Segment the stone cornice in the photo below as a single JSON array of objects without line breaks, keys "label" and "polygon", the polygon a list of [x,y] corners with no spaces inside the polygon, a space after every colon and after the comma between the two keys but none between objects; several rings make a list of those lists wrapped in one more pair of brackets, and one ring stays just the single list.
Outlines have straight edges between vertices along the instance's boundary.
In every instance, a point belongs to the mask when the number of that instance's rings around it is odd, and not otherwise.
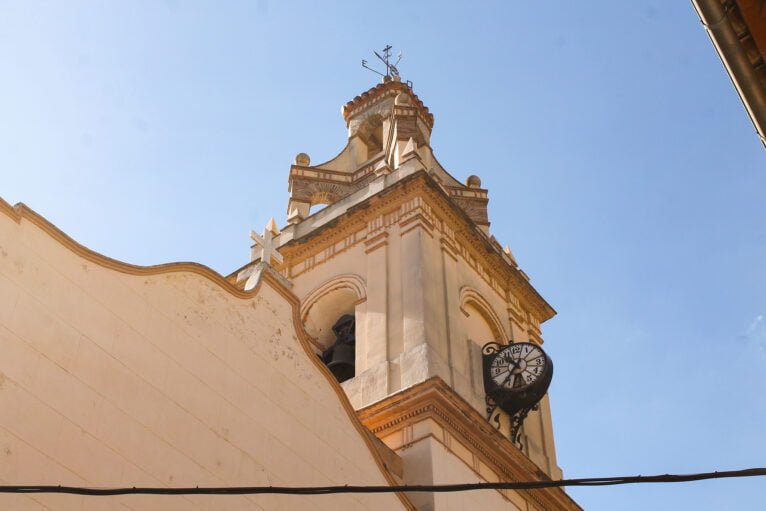
[{"label": "stone cornice", "polygon": [[390,96],[394,97],[401,92],[405,92],[411,97],[419,115],[426,123],[429,128],[433,128],[434,122],[434,116],[408,85],[399,81],[391,80],[377,85],[366,91],[345,104],[342,109],[344,120],[348,123],[350,119],[357,111],[381,100],[386,97]]},{"label": "stone cornice", "polygon": [[[358,411],[359,418],[367,428],[381,438],[428,419],[432,420],[448,431],[453,441],[456,440],[476,455],[503,481],[538,481],[551,480],[541,470],[456,393],[440,378],[434,377]],[[528,497],[543,509],[576,511],[581,509],[560,487],[525,491],[523,496]]]},{"label": "stone cornice", "polygon": [[[554,309],[548,304],[531,284],[526,274],[506,260],[500,246],[481,231],[466,213],[430,175],[423,171],[419,171],[409,176],[405,177],[361,202],[352,206],[342,215],[299,238],[290,241],[279,249],[286,261],[277,268],[285,272],[296,272],[295,268],[303,261],[310,261],[311,266],[317,265],[316,261],[330,246],[341,245],[344,250],[365,239],[369,234],[368,224],[380,216],[393,214],[409,201],[417,197],[423,198],[429,210],[429,223],[441,229],[444,237],[449,238],[458,255],[476,267],[477,271],[500,295],[509,289],[516,294],[522,303],[535,317],[538,322],[543,322],[555,315]],[[333,256],[342,251],[333,249]],[[288,273],[289,278],[296,273]]]}]

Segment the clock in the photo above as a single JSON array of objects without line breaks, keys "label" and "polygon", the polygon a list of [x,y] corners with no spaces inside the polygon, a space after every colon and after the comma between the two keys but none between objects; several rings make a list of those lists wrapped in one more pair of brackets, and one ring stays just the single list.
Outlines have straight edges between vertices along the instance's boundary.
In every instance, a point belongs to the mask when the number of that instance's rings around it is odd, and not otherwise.
[{"label": "clock", "polygon": [[546,393],[551,381],[553,372],[553,364],[550,358],[539,345],[527,342],[519,342],[503,346],[496,343],[488,343],[482,348],[485,394],[499,407],[510,415],[514,415],[519,412],[530,409],[535,406]]}]

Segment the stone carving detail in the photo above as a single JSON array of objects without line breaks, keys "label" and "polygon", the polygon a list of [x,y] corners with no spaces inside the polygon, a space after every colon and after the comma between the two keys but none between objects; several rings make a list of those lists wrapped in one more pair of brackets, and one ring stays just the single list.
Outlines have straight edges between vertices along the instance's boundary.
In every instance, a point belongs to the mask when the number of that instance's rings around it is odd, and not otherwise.
[{"label": "stone carving detail", "polygon": [[294,175],[290,176],[290,182],[291,200],[308,203],[312,206],[319,204],[331,204],[336,202],[367,185],[371,181],[377,177],[374,173],[370,172],[359,176],[355,181],[349,181],[348,177],[334,181],[326,173],[321,177]]},{"label": "stone carving detail", "polygon": [[311,205],[322,204],[331,204],[341,199],[353,191],[355,187],[344,183],[333,183],[308,177],[294,177],[291,181],[291,199],[310,203]]},{"label": "stone carving detail", "polygon": [[470,199],[466,198],[452,197],[452,199],[460,208],[464,210],[469,217],[476,223],[482,225],[488,225],[489,223],[487,211],[487,199]]}]

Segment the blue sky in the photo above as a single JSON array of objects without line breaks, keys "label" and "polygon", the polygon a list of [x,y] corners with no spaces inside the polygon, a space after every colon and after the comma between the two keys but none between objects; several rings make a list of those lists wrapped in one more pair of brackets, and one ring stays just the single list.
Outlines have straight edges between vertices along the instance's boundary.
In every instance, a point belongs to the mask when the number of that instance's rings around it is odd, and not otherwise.
[{"label": "blue sky", "polygon": [[[23,201],[84,245],[135,265],[185,260],[198,261],[226,274],[248,261],[250,228],[262,229],[271,216],[284,223],[288,168],[297,152],[306,152],[318,163],[339,152],[346,137],[339,106],[376,83],[376,77],[360,67],[360,60],[388,43],[406,54],[399,69],[436,116],[432,144],[439,160],[459,179],[477,173],[490,191],[491,230],[502,244],[509,244],[522,267],[559,314],[542,328],[557,370],[551,389],[559,462],[568,477],[694,472],[766,466],[766,162],[765,152],[690,2],[636,1],[546,2],[184,2],[49,2],[0,0],[0,196],[11,203]],[[763,479],[573,490],[569,492],[587,510],[749,509],[762,500]]]}]

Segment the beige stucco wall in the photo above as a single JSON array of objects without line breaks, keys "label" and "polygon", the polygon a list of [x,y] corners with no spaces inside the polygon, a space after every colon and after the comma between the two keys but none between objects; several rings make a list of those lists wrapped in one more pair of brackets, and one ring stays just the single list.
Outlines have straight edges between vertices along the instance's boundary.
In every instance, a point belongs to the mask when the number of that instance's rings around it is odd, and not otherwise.
[{"label": "beige stucco wall", "polygon": [[[208,270],[190,266],[150,271],[110,262],[51,236],[55,229],[27,219],[14,219],[6,206],[0,213],[0,481],[4,484],[55,484],[85,486],[142,486],[387,484],[378,459],[336,386],[303,348],[293,322],[294,305],[280,287],[265,280],[252,295],[238,294]],[[0,495],[1,509],[249,509],[395,509],[404,507],[397,495],[296,497],[292,496],[122,497],[100,498],[50,495],[20,496]]]},{"label": "beige stucco wall", "polygon": [[[484,482],[486,481],[432,436],[427,436],[398,451],[403,461],[405,472],[420,474],[408,484],[459,484]],[[526,501],[517,491],[481,490],[480,491],[441,493],[412,493],[409,498],[421,509],[437,509],[441,511],[461,511],[472,509],[507,511],[534,511],[534,506]]]},{"label": "beige stucco wall", "polygon": [[[438,209],[422,197],[398,203],[394,201],[388,212],[367,223],[367,229],[348,238],[356,241],[330,253],[326,250],[320,263],[303,263],[287,271],[294,285],[294,291],[305,303],[309,297],[316,299],[316,290],[339,276],[354,274],[364,287],[364,299],[352,306],[347,295],[344,305],[356,314],[356,377],[342,384],[355,408],[362,408],[431,377],[439,376],[476,410],[483,414],[486,408],[482,374],[481,347],[489,341],[540,341],[537,326],[513,317],[510,311],[519,300],[492,286],[462,255],[449,252],[444,247],[448,220],[437,215]],[[541,402],[540,411],[532,411],[526,420],[522,437],[525,452],[541,469],[554,478],[562,477],[556,461],[548,398]],[[425,216],[434,227],[403,222],[404,212],[416,211]],[[311,317],[312,332],[324,319],[326,333],[339,316],[319,314]],[[328,303],[340,299],[340,293],[317,298],[317,305],[326,299],[328,306],[315,308],[322,311],[338,310]],[[510,418],[503,413],[502,429],[507,435],[510,430]],[[321,338],[323,344],[332,342],[332,333]],[[380,236],[385,233],[382,241],[370,242]],[[483,314],[492,316],[491,322]]]}]

